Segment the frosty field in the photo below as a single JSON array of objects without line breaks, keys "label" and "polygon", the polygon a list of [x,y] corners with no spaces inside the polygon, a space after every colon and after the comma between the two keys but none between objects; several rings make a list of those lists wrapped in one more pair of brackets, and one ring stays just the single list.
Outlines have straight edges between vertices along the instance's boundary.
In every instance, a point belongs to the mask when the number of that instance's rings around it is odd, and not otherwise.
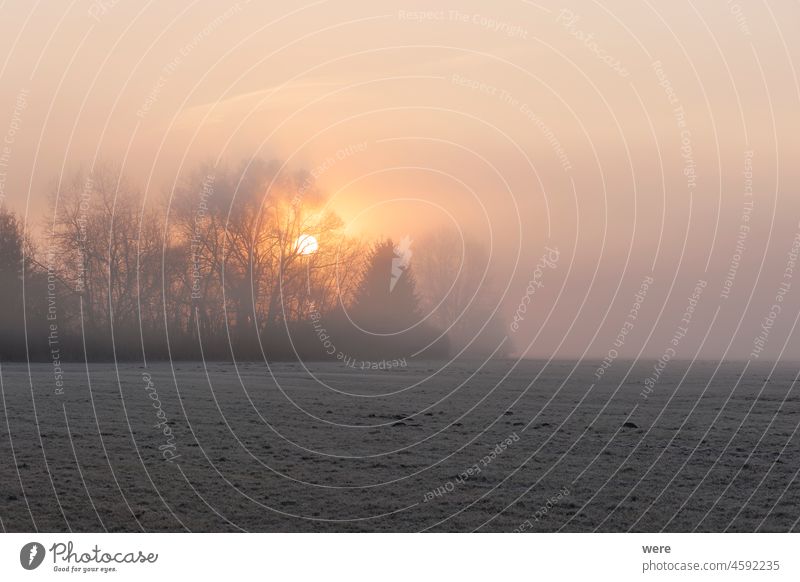
[{"label": "frosty field", "polygon": [[0,434],[0,516],[4,531],[597,531],[797,531],[800,493],[797,427],[800,420],[800,394],[793,387],[798,368],[738,363],[672,363],[646,399],[641,393],[653,362],[632,364],[619,361],[595,384],[596,362],[500,361],[464,361],[446,367],[440,362],[418,362],[384,371],[351,369],[337,363],[173,363],[64,365],[63,394],[57,394],[52,365],[3,364]]}]

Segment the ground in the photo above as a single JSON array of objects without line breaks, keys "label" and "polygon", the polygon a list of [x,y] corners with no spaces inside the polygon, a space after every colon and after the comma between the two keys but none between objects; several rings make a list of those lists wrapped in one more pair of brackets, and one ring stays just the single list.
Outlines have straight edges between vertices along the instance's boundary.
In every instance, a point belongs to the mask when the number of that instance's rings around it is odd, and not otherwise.
[{"label": "ground", "polygon": [[469,361],[446,366],[444,362],[418,362],[384,371],[364,371],[332,363],[178,363],[64,365],[64,394],[59,394],[51,364],[3,364],[0,427],[0,520],[4,531],[579,531],[797,531],[800,497],[797,426],[800,421],[800,394],[792,390],[796,369],[737,363],[671,363],[647,398],[642,394],[653,364],[617,362],[597,381],[597,362]]}]

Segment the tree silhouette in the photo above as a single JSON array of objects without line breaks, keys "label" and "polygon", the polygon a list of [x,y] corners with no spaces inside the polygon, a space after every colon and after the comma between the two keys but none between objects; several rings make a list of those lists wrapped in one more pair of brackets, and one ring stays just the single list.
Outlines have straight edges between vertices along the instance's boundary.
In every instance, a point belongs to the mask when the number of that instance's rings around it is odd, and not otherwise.
[{"label": "tree silhouette", "polygon": [[21,225],[14,214],[3,208],[0,211],[0,302],[3,306],[0,310],[0,359],[6,360],[18,356],[22,345],[22,311],[23,307],[22,296],[23,249],[24,241]]},{"label": "tree silhouette", "polygon": [[[410,268],[411,240],[379,242],[370,249],[347,232],[340,218],[324,204],[325,198],[304,174],[281,170],[282,163],[257,161],[232,168],[202,165],[182,179],[161,203],[147,204],[143,192],[113,165],[97,163],[90,173],[80,171],[54,184],[46,232],[37,250],[16,216],[0,208],[0,359],[77,359],[200,358],[337,358],[322,343],[308,321],[325,321],[326,334],[335,335],[337,353],[363,358],[433,357],[447,351],[435,328],[423,322],[415,277]],[[304,235],[314,236],[320,246],[312,253],[303,253],[297,242]]]},{"label": "tree silhouette", "polygon": [[407,256],[408,251],[400,251],[390,239],[375,244],[371,251],[359,286],[356,291],[354,302],[351,312],[354,321],[368,332],[386,333],[399,332],[415,324],[419,319],[419,305],[415,290],[416,284]]},{"label": "tree silhouette", "polygon": [[511,347],[511,340],[503,342],[506,325],[497,306],[502,303],[502,291],[494,284],[492,262],[484,244],[474,235],[454,229],[440,229],[421,238],[416,246],[415,260],[415,271],[419,284],[417,288],[422,308],[431,314],[431,321],[440,328],[446,330],[452,351],[478,356],[495,353],[498,357],[506,355]]}]

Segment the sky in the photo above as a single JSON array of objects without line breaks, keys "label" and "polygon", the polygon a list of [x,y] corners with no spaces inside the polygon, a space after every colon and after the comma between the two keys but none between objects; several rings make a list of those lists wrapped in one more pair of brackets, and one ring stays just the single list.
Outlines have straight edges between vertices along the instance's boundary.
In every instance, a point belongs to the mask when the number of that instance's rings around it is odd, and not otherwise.
[{"label": "sky", "polygon": [[0,201],[24,217],[32,232],[47,227],[47,195],[76,168],[91,168],[101,160],[116,162],[154,204],[169,197],[178,178],[202,162],[236,165],[253,157],[274,158],[312,173],[351,232],[360,236],[422,237],[432,230],[457,229],[480,241],[491,253],[496,306],[509,322],[509,338],[517,355],[544,358],[604,357],[800,359],[800,339],[792,332],[800,306],[800,268],[793,265],[800,233],[799,171],[800,83],[794,66],[800,53],[800,5],[791,1],[643,2],[302,2],[294,4],[214,1],[142,2],[107,0],[50,3],[14,0],[3,3],[0,26]]}]

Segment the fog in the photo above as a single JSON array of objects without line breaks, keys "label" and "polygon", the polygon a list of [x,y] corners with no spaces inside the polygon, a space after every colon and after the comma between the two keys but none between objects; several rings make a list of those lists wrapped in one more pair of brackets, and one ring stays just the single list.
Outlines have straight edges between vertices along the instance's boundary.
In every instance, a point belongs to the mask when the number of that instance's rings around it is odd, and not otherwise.
[{"label": "fog", "polygon": [[[314,190],[314,212],[336,221],[336,243],[320,242],[319,262],[351,240],[350,273],[360,273],[373,244],[409,240],[422,318],[435,329],[451,329],[449,354],[481,346],[478,353],[540,358],[611,357],[795,359],[800,352],[794,329],[800,304],[796,267],[800,224],[797,167],[800,87],[794,67],[800,48],[800,26],[790,1],[758,6],[742,3],[603,6],[588,1],[556,5],[514,2],[500,10],[479,2],[396,3],[314,2],[300,7],[178,2],[155,6],[110,1],[44,6],[16,0],[6,4],[0,28],[0,141],[0,202],[17,215],[31,246],[29,256],[45,267],[71,191],[77,204],[87,176],[116,176],[89,204],[99,212],[104,203],[108,222],[96,224],[98,248],[113,238],[114,225],[129,224],[132,236],[149,243],[154,273],[166,264],[188,183],[196,205],[205,171],[229,189],[215,198],[223,225],[246,191],[247,168],[265,163],[298,196]],[[239,238],[252,242],[260,232],[254,223]],[[77,278],[76,265],[64,264],[59,276]],[[263,189],[252,195],[258,209],[267,198]],[[129,316],[138,322],[142,310],[131,304]],[[156,298],[165,281],[150,281]],[[120,301],[130,290],[119,281]]]}]

